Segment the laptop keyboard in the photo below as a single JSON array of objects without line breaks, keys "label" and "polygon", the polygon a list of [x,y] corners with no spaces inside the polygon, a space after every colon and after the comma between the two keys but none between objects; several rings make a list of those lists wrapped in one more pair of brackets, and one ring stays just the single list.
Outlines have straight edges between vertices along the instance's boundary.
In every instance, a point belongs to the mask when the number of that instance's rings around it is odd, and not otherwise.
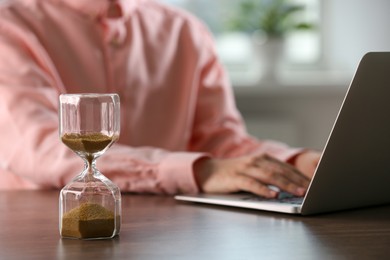
[{"label": "laptop keyboard", "polygon": [[278,197],[274,199],[270,199],[259,196],[254,195],[250,195],[246,197],[242,198],[242,200],[249,201],[265,201],[283,203],[290,204],[294,204],[298,205],[302,204],[303,200],[303,197],[297,197],[289,193],[285,192],[279,192],[279,193]]}]

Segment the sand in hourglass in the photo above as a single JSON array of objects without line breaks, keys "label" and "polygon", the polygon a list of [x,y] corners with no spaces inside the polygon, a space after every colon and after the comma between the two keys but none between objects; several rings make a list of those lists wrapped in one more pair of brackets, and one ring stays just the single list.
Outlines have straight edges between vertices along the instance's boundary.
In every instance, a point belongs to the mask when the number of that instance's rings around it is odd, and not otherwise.
[{"label": "sand in hourglass", "polygon": [[87,154],[93,154],[101,151],[105,149],[109,144],[117,139],[117,136],[111,136],[105,135],[101,133],[97,133],[79,134],[72,133],[70,134],[64,134],[61,138],[62,142],[74,151]]}]

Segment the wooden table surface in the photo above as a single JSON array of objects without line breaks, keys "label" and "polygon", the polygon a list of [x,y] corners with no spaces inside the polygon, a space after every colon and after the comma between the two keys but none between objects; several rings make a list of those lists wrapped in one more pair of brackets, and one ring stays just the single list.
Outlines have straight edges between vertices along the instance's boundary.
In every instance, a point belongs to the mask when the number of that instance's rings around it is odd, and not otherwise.
[{"label": "wooden table surface", "polygon": [[160,259],[203,259],[207,260],[224,259],[390,259],[390,206],[379,207],[306,217],[284,215],[251,210],[177,202],[172,197],[164,196],[122,194],[122,228],[119,237],[109,240],[99,240],[89,241],[65,239],[60,238],[58,228],[58,191],[1,191],[0,196],[0,259]]}]

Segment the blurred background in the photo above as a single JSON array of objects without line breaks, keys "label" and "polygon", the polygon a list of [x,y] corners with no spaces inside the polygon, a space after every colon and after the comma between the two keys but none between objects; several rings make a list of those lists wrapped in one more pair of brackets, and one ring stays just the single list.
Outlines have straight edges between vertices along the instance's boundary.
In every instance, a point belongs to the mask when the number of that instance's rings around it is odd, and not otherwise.
[{"label": "blurred background", "polygon": [[388,13],[390,9],[390,1],[386,0],[212,0],[159,0],[164,2],[184,8],[204,21],[214,35],[220,59],[227,70],[235,91],[237,105],[243,115],[250,133],[260,138],[270,138],[280,140],[294,146],[301,146],[322,149],[330,132],[347,89],[362,56],[368,51],[390,51],[390,17]]},{"label": "blurred background", "polygon": [[321,150],[324,146],[356,68],[362,56],[369,51],[390,51],[390,0],[156,0],[185,9],[201,19],[208,27],[214,36],[219,57],[226,69],[231,80],[235,94],[237,105],[245,120],[249,132],[256,137],[280,140],[294,146],[309,147]]}]

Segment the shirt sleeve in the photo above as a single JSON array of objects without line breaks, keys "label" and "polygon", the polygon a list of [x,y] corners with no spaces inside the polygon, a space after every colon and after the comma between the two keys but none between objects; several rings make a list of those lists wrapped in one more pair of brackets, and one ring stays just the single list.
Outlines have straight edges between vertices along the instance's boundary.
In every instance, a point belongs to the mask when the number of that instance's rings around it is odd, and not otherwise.
[{"label": "shirt sleeve", "polygon": [[203,64],[201,68],[198,95],[199,95],[192,139],[191,140],[191,150],[207,151],[213,156],[219,158],[228,158],[240,156],[248,154],[267,154],[286,162],[292,157],[303,150],[299,148],[292,148],[285,144],[274,140],[260,140],[250,136],[247,132],[242,118],[236,106],[232,88],[230,84],[225,70],[219,61],[214,48],[212,37],[205,28],[202,41],[204,45],[202,48],[201,61]]},{"label": "shirt sleeve", "polygon": [[[0,154],[1,166],[0,174],[5,175],[0,177],[3,181],[0,187],[9,189],[30,187],[41,188],[61,188],[84,169],[82,160],[61,143],[58,134],[58,120],[55,102],[58,93],[53,89],[41,87],[26,87],[6,86],[2,84],[0,90],[1,107],[0,112],[0,126],[2,130],[2,136],[0,140]],[[128,146],[117,144],[110,148],[103,160],[98,160],[98,169],[107,177],[113,181],[125,192],[141,192],[165,194],[190,193],[198,193],[198,188],[194,180],[192,165],[196,159],[207,156],[203,153],[169,152],[162,149],[148,147],[138,148],[132,148]],[[13,187],[6,186],[12,183]]]}]

